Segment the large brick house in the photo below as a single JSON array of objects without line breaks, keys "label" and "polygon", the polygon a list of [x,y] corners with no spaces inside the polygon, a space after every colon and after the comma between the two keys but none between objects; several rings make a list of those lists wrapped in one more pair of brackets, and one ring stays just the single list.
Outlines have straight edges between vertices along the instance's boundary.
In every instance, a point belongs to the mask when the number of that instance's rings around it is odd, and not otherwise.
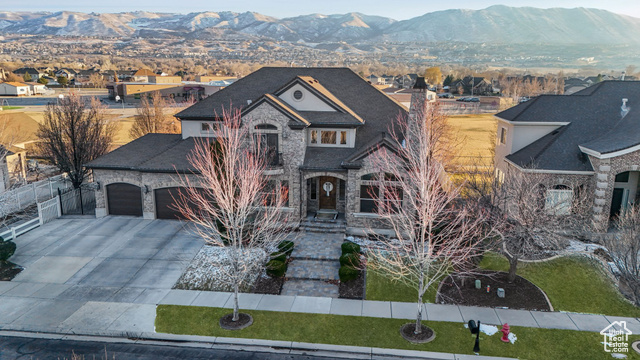
[{"label": "large brick house", "polygon": [[498,120],[496,154],[496,165],[499,172],[504,172],[510,166],[524,172],[540,172],[552,174],[560,188],[563,183],[581,183],[588,189],[592,198],[594,220],[605,229],[610,219],[640,199],[639,183],[640,173],[640,81],[605,81],[570,95],[543,95],[496,114]]},{"label": "large brick house", "polygon": [[194,144],[196,138],[209,136],[210,130],[230,106],[241,110],[242,120],[252,135],[261,137],[269,146],[271,155],[267,172],[274,187],[285,187],[289,189],[288,211],[300,219],[316,217],[343,219],[348,231],[384,227],[377,220],[374,201],[370,194],[381,186],[381,171],[371,167],[367,159],[371,151],[390,140],[384,135],[398,116],[406,116],[408,110],[347,68],[288,68],[266,67],[253,73],[177,114],[182,124],[182,134],[148,134],[87,164],[100,186],[96,196],[98,217],[110,214],[141,216],[145,218],[175,218],[179,216],[171,205],[173,201],[172,195],[180,185],[176,173],[190,173],[191,169],[186,159]]}]

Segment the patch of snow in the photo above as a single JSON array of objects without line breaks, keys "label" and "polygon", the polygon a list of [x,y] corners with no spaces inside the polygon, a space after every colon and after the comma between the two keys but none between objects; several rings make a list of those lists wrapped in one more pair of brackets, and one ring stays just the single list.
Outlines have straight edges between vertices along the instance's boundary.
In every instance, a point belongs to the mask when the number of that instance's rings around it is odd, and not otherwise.
[{"label": "patch of snow", "polygon": [[[232,291],[232,283],[229,275],[232,269],[230,256],[232,255],[232,249],[228,248],[205,245],[194,258],[189,265],[176,284],[176,288],[185,289],[193,289],[215,291]],[[242,282],[244,287],[251,287],[260,273],[268,255],[264,251],[256,249],[251,250],[246,250],[241,260],[242,264],[250,269]]]},{"label": "patch of snow", "polygon": [[517,337],[514,333],[510,332],[512,333],[509,333],[508,338],[511,344],[514,344],[517,339]]},{"label": "patch of snow", "polygon": [[498,332],[498,330],[497,326],[491,325],[486,325],[482,323],[480,325],[480,331],[484,333],[489,336],[492,336]]},{"label": "patch of snow", "polygon": [[626,359],[627,357],[627,355],[619,353],[611,353],[611,356],[616,359]]}]

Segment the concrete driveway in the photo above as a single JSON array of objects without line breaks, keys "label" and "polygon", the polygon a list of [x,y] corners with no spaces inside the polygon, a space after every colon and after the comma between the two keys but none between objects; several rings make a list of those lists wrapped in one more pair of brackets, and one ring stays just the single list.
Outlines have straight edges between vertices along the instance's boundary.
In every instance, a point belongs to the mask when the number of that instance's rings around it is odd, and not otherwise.
[{"label": "concrete driveway", "polygon": [[[203,241],[184,228],[184,223],[170,220],[146,220],[135,218],[112,216],[99,219],[58,219],[16,238],[17,252],[10,260],[26,268],[10,282],[0,282],[0,328],[38,330],[74,328],[80,323],[86,327],[117,330],[119,326],[118,318],[130,328],[136,317],[145,317],[146,328],[155,315],[155,306],[169,293],[171,288],[203,245]],[[100,321],[92,323],[94,317]]]}]

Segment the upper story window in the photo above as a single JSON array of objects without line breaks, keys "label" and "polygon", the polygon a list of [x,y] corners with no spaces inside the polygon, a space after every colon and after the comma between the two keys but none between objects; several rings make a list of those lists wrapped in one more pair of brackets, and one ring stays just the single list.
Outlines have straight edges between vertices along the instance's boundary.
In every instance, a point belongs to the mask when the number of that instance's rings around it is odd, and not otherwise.
[{"label": "upper story window", "polygon": [[293,98],[298,101],[302,100],[304,96],[303,92],[300,90],[295,90],[293,94]]},{"label": "upper story window", "polygon": [[503,127],[502,126],[500,133],[500,144],[506,144],[507,138],[507,129]]},{"label": "upper story window", "polygon": [[309,146],[345,147],[353,147],[355,140],[355,131],[352,129],[309,129]]},{"label": "upper story window", "polygon": [[202,123],[201,124],[201,131],[206,132],[211,131],[211,124],[209,123],[204,122]]},{"label": "upper story window", "polygon": [[256,150],[265,153],[267,165],[272,166],[281,165],[281,157],[279,149],[279,131],[276,126],[268,124],[259,124],[254,127],[254,134],[253,134]]}]

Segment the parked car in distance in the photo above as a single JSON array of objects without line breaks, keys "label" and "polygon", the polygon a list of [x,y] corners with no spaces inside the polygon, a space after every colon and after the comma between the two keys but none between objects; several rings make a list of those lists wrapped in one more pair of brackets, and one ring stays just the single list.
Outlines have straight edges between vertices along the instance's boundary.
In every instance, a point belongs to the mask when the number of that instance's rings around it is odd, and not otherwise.
[{"label": "parked car in distance", "polygon": [[456,101],[466,102],[468,98],[466,97],[459,97],[461,98],[457,98]]},{"label": "parked car in distance", "polygon": [[476,97],[472,97],[470,98],[469,98],[465,101],[470,102],[480,102],[480,99]]},{"label": "parked car in distance", "polygon": [[442,93],[437,95],[439,96],[437,97],[441,98],[445,98],[450,99],[455,98],[453,97],[455,96],[450,93]]}]

